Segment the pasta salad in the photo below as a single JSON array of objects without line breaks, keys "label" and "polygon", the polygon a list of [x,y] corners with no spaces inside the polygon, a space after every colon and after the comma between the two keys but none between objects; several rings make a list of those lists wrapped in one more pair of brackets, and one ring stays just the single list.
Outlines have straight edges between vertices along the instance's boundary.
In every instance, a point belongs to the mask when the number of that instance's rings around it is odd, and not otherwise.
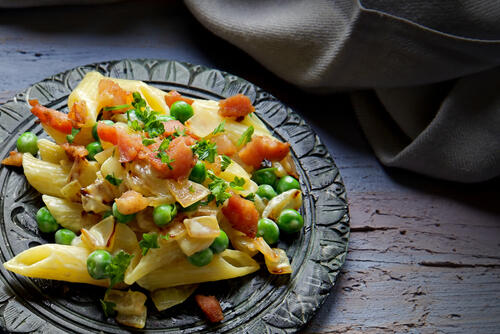
[{"label": "pasta salad", "polygon": [[12,272],[29,277],[90,284],[106,288],[100,301],[105,317],[114,317],[118,323],[142,329],[146,322],[146,295],[135,289],[137,285],[148,291],[156,308],[161,311],[181,303],[192,295],[209,321],[220,322],[225,317],[216,297],[196,294],[197,284],[244,276],[259,270],[260,266],[254,257],[261,253],[270,274],[289,274],[293,271],[284,249],[273,248],[282,234],[298,234],[303,226],[303,218],[298,211],[302,204],[300,185],[288,144],[275,139],[255,114],[250,99],[240,94],[218,101],[186,98],[175,91],[166,92],[139,81],[107,78],[96,72],[89,72],[68,98],[68,114],[42,106],[37,100],[30,100],[31,110],[53,140],[39,139],[32,132],[26,132],[17,139],[17,151],[13,151],[1,164],[22,167],[27,180],[41,194],[45,206],[39,209],[36,215],[39,232],[55,241],[27,249],[5,263],[4,267]]}]

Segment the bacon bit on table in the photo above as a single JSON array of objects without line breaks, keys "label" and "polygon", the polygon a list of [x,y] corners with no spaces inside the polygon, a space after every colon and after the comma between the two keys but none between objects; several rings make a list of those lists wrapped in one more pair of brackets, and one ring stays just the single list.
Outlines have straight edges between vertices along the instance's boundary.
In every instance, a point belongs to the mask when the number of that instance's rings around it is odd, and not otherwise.
[{"label": "bacon bit on table", "polygon": [[219,101],[219,112],[222,116],[227,117],[235,117],[239,122],[247,115],[255,111],[255,109],[251,103],[250,99],[246,96],[242,94],[238,94],[225,99]]},{"label": "bacon bit on table", "polygon": [[174,90],[171,91],[165,95],[165,101],[168,106],[171,107],[172,104],[178,101],[183,101],[191,105],[194,101],[193,99],[187,98],[182,96],[181,94]]},{"label": "bacon bit on table", "polygon": [[71,120],[73,128],[81,128],[85,123],[88,113],[86,103],[85,101],[78,101],[73,104],[69,113],[68,114],[68,118]]},{"label": "bacon bit on table", "polygon": [[[108,107],[119,106],[132,103],[133,97],[131,93],[124,90],[116,83],[111,80],[107,79],[100,79],[98,86],[98,102],[101,107]],[[115,114],[127,112],[126,111],[131,108],[123,108],[110,111]]]},{"label": "bacon bit on table", "polygon": [[196,162],[196,159],[190,147],[190,146],[194,144],[194,139],[190,137],[185,137],[181,136],[176,138],[171,141],[167,150],[166,153],[171,160],[173,160],[169,165],[173,168],[169,168],[167,164],[163,163],[158,156],[158,149],[161,143],[158,142],[149,146],[150,152],[147,157],[152,167],[161,174],[162,177],[180,180],[187,177],[194,166]]},{"label": "bacon bit on table", "polygon": [[88,153],[87,149],[83,146],[79,145],[73,145],[68,143],[64,143],[60,145],[65,151],[68,157],[72,162],[76,159],[81,159],[85,158],[88,154]]},{"label": "bacon bit on table", "polygon": [[9,154],[9,156],[1,161],[2,164],[4,165],[15,166],[19,167],[22,166],[22,160],[23,154],[19,152],[15,151],[11,151]]},{"label": "bacon bit on table", "polygon": [[283,143],[272,138],[263,136],[254,136],[250,142],[239,152],[239,156],[244,163],[252,166],[258,168],[263,160],[277,161],[281,160],[286,157],[289,152],[290,143]]},{"label": "bacon bit on table", "polygon": [[237,149],[237,148],[232,142],[227,135],[223,134],[221,134],[212,138],[211,141],[215,143],[217,147],[217,153],[222,155],[223,154],[229,156],[230,156],[236,153]]},{"label": "bacon bit on table", "polygon": [[56,110],[47,108],[39,104],[38,100],[29,100],[30,105],[32,106],[31,111],[34,115],[38,117],[42,123],[52,128],[65,134],[70,134],[72,129],[72,123],[67,114],[65,114]]},{"label": "bacon bit on table", "polygon": [[120,153],[120,162],[128,162],[136,159],[141,151],[144,150],[144,146],[142,143],[142,139],[140,135],[130,134],[124,129],[113,125],[109,125],[99,121],[97,128],[98,135],[101,140],[112,143],[113,145],[117,145]]},{"label": "bacon bit on table", "polygon": [[215,296],[206,296],[198,294],[194,296],[197,303],[210,322],[214,323],[222,321],[224,318],[221,307],[219,302]]},{"label": "bacon bit on table", "polygon": [[232,227],[246,234],[248,237],[253,238],[256,236],[257,228],[259,217],[259,213],[255,207],[254,203],[239,196],[234,193],[228,201],[227,206],[221,208],[224,215],[229,221]]},{"label": "bacon bit on table", "polygon": [[146,208],[149,203],[147,199],[140,193],[133,190],[129,190],[121,195],[119,198],[115,199],[118,211],[123,214],[127,215],[135,213],[140,211]]}]

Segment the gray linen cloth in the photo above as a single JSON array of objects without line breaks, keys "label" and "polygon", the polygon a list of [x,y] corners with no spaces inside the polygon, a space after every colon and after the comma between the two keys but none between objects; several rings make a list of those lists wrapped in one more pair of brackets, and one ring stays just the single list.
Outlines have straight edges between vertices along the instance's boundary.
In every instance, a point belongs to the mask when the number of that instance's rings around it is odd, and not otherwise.
[{"label": "gray linen cloth", "polygon": [[484,181],[500,175],[500,0],[358,0],[283,0],[261,1],[225,0],[184,0],[189,9],[203,25],[217,35],[241,48],[278,76],[305,89],[323,92],[350,91],[354,108],[363,129],[378,158],[385,165],[407,169],[434,177],[463,182]]}]

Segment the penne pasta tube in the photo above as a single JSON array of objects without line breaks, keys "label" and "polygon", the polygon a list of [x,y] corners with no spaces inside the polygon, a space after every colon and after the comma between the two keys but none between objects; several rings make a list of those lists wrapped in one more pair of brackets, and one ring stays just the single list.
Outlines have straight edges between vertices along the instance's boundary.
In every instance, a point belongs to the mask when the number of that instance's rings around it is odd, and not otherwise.
[{"label": "penne pasta tube", "polygon": [[95,224],[99,221],[99,217],[84,211],[82,205],[79,203],[72,202],[66,199],[64,199],[43,194],[42,199],[45,204],[52,215],[60,225],[75,232],[79,232],[83,228],[88,228]]},{"label": "penne pasta tube", "polygon": [[29,277],[37,278],[58,280],[70,282],[83,283],[91,284],[101,286],[108,286],[108,280],[96,280],[90,277],[87,271],[86,261],[90,252],[86,248],[56,244],[46,244],[27,249],[10,260],[3,264],[6,269],[15,273]]},{"label": "penne pasta tube", "polygon": [[60,190],[67,184],[68,174],[64,168],[57,164],[37,159],[28,153],[23,153],[23,165],[24,173],[28,181],[35,189],[41,193],[53,196],[64,197]]},{"label": "penne pasta tube", "polygon": [[259,269],[259,264],[247,254],[240,251],[227,249],[223,252],[215,255],[208,265],[201,267],[194,266],[185,258],[175,262],[168,266],[161,268],[146,275],[137,282],[140,286],[148,290],[153,291],[159,289],[183,285],[222,280],[247,275],[256,271]]},{"label": "penne pasta tube", "polygon": [[58,165],[61,160],[68,160],[67,156],[63,148],[59,145],[49,140],[45,139],[39,139],[37,142],[41,159],[44,161],[50,162]]}]

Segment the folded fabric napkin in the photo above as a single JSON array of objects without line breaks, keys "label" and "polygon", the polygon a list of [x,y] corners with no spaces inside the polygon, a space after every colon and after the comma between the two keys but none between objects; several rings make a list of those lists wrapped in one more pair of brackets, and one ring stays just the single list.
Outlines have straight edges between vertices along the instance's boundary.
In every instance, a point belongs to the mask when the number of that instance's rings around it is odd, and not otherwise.
[{"label": "folded fabric napkin", "polygon": [[419,0],[411,1],[389,0],[284,0],[260,1],[216,0],[212,1],[184,0],[189,9],[202,24],[217,35],[238,46],[280,77],[303,88],[320,92],[350,91],[354,108],[363,129],[378,158],[384,165],[404,168],[424,174],[453,181],[470,182],[483,181],[500,175],[500,66],[500,1],[482,0]]}]

